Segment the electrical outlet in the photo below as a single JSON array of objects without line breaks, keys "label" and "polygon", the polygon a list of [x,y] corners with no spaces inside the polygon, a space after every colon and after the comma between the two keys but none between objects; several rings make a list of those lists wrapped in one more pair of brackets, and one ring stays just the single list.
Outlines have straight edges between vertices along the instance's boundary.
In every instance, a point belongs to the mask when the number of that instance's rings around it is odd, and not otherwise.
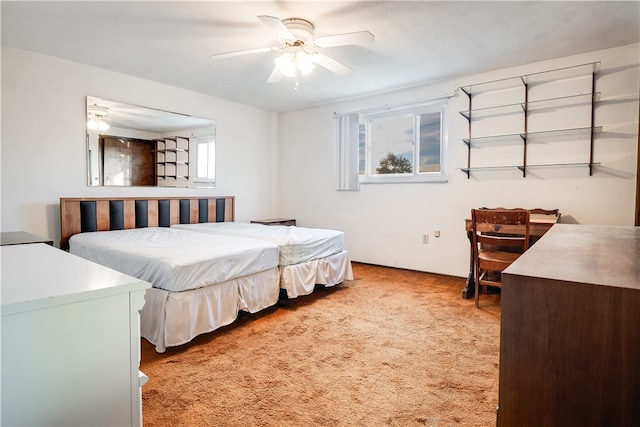
[{"label": "electrical outlet", "polygon": [[434,230],[434,237],[438,238],[439,236],[440,238],[440,230]]},{"label": "electrical outlet", "polygon": [[429,242],[429,235],[427,234],[423,234],[422,239],[422,243],[424,244],[428,244]]}]

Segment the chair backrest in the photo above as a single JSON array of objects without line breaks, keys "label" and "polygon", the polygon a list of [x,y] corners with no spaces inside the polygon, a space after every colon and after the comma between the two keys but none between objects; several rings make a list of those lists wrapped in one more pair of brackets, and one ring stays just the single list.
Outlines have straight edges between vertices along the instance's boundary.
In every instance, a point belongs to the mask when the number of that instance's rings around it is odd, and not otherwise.
[{"label": "chair backrest", "polygon": [[524,252],[529,246],[530,211],[523,209],[503,209],[472,209],[472,230],[474,251],[477,251],[478,244],[485,245],[494,245],[498,247],[507,247],[520,249]]},{"label": "chair backrest", "polygon": [[[560,216],[559,209],[548,209],[538,208],[534,208],[532,209],[528,209],[531,214],[551,215]],[[511,208],[496,207],[491,209],[506,210],[522,210],[523,208]],[[485,210],[490,208],[483,207],[481,209]]]},{"label": "chair backrest", "polygon": [[535,208],[529,210],[531,214],[535,214],[552,215],[558,216],[559,214],[559,209],[549,209]]}]

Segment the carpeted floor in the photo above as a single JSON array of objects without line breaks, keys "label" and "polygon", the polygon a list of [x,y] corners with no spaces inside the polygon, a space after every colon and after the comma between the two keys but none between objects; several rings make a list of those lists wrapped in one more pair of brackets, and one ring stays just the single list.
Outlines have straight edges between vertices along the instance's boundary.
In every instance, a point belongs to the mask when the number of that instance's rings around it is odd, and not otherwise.
[{"label": "carpeted floor", "polygon": [[145,426],[434,426],[495,426],[498,394],[500,296],[481,296],[481,309],[476,309],[473,301],[460,298],[465,279],[353,263],[355,280],[330,288],[319,288],[311,295],[288,301],[284,306],[273,307],[255,315],[244,314],[232,325],[197,338],[190,343],[159,354],[143,339],[141,370],[150,377],[143,389],[143,417]]}]

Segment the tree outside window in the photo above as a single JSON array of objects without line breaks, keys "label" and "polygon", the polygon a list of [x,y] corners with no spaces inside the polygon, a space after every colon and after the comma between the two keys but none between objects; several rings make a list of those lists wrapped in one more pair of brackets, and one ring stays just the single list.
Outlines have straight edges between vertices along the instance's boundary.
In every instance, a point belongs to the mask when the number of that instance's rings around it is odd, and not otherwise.
[{"label": "tree outside window", "polygon": [[386,157],[381,160],[379,165],[376,169],[376,174],[391,174],[408,173],[412,173],[413,169],[410,160],[404,157],[396,156],[393,152],[388,152]]}]

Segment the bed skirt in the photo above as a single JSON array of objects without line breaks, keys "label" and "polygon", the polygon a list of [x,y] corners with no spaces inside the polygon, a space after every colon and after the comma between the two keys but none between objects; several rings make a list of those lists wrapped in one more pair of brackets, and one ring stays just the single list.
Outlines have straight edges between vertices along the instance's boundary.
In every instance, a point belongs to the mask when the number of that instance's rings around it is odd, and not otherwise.
[{"label": "bed skirt", "polygon": [[147,289],[145,296],[145,304],[140,313],[141,336],[155,346],[157,352],[162,353],[169,347],[184,344],[201,334],[209,332],[232,323],[237,317],[240,310],[255,313],[278,302],[280,272],[277,267],[269,270],[198,289],[178,292],[171,292],[156,288]]},{"label": "bed skirt", "polygon": [[294,265],[289,265],[281,267],[280,287],[286,290],[288,298],[294,298],[312,293],[316,284],[323,285],[329,287],[341,283],[345,280],[353,280],[353,273],[350,259],[347,250],[342,252],[323,258]]}]

